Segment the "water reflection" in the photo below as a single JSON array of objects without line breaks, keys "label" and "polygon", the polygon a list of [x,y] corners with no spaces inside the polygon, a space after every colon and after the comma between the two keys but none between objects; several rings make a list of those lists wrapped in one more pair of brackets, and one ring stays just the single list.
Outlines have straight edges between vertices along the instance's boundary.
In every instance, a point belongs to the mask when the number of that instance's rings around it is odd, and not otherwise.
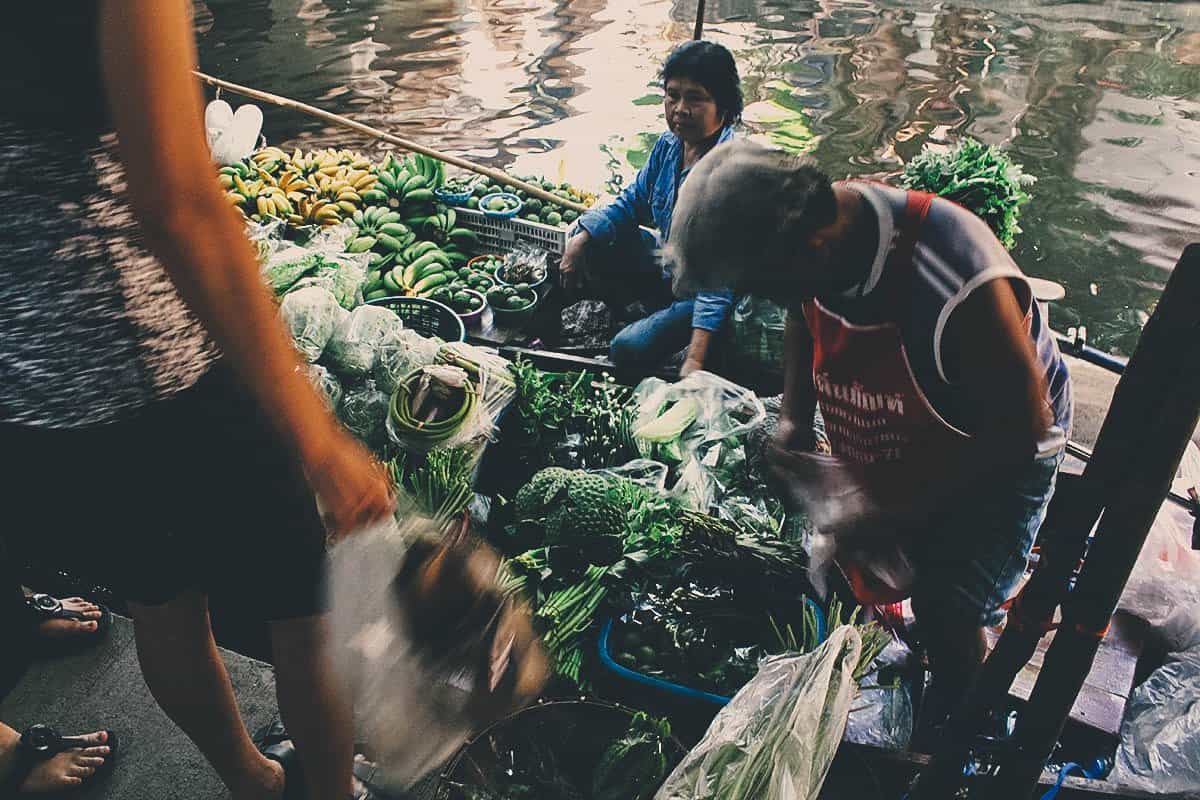
[{"label": "water reflection", "polygon": [[[835,175],[893,175],[927,142],[947,143],[966,133],[1008,147],[1038,180],[1015,255],[1028,271],[1066,283],[1069,297],[1055,312],[1058,328],[1082,323],[1102,346],[1128,351],[1169,270],[1200,221],[1200,4],[1115,2],[1090,4],[1000,0],[972,6],[890,0],[708,0],[704,35],[733,49],[745,79],[748,131],[780,146],[808,152]],[[663,126],[656,73],[667,51],[692,33],[695,0],[209,0],[197,19],[203,68],[220,76],[306,100],[458,154],[527,172],[562,175],[586,187],[618,186],[630,177]],[[378,146],[286,112],[267,109],[267,131],[274,141],[290,145],[335,142],[372,149]]]}]

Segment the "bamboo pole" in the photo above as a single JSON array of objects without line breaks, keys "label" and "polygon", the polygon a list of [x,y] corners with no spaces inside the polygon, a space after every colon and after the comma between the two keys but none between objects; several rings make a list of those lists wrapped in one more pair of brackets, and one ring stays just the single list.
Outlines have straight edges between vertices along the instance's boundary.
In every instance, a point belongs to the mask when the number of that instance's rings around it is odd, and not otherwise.
[{"label": "bamboo pole", "polygon": [[400,147],[488,177],[495,181],[522,189],[531,196],[583,213],[589,210],[587,206],[563,198],[502,172],[456,156],[450,155],[342,116],[296,100],[233,83],[195,70],[194,75],[204,83],[256,100],[299,112]]},{"label": "bamboo pole", "polygon": [[698,41],[702,39],[703,29],[703,24],[706,4],[704,0],[698,0],[698,5],[695,25],[694,30],[693,39]]}]

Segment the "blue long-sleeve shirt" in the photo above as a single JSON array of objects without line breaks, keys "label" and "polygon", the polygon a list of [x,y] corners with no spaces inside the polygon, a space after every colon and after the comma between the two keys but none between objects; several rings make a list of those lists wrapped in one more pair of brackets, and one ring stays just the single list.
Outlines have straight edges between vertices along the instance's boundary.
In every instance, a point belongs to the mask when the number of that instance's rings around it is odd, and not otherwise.
[{"label": "blue long-sleeve shirt", "polygon": [[[646,163],[638,173],[633,183],[624,189],[616,199],[604,207],[588,211],[579,218],[578,226],[589,233],[592,239],[601,244],[610,245],[623,235],[635,235],[638,225],[651,223],[658,229],[661,240],[665,241],[669,234],[678,191],[687,173],[681,169],[684,149],[683,142],[671,132],[665,132],[657,141]],[[710,331],[719,330],[729,315],[733,299],[732,291],[722,290],[699,293],[695,298],[692,327]],[[724,142],[733,137],[733,128],[727,125],[721,132],[718,143]],[[669,271],[664,267],[664,278],[669,278]]]}]

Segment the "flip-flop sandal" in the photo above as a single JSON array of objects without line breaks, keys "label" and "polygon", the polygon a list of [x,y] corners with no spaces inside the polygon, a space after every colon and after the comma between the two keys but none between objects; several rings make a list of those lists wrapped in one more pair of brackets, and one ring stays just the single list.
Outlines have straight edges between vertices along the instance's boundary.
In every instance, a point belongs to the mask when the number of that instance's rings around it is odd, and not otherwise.
[{"label": "flip-flop sandal", "polygon": [[44,725],[33,725],[24,732],[18,742],[15,754],[7,776],[0,784],[0,797],[20,797],[19,788],[37,766],[63,752],[74,749],[83,749],[98,746],[108,746],[110,750],[103,763],[84,783],[88,786],[111,773],[117,757],[119,748],[119,739],[113,731],[106,730],[106,741],[100,745],[96,745],[81,737],[64,737],[51,727]]},{"label": "flip-flop sandal", "polygon": [[259,750],[265,757],[278,763],[283,767],[285,778],[283,800],[307,800],[308,795],[303,772],[296,749],[281,721],[277,721],[260,730],[254,739]]},{"label": "flip-flop sandal", "polygon": [[95,645],[107,634],[112,625],[112,613],[107,607],[97,604],[101,611],[101,617],[97,620],[91,620],[81,613],[66,608],[61,600],[48,594],[36,593],[26,597],[26,606],[35,627],[47,621],[56,620],[71,620],[83,622],[97,621],[97,628],[95,632],[50,638],[39,637],[38,646],[43,652],[64,653],[86,648]]},{"label": "flip-flop sandal", "polygon": [[[407,795],[401,797],[385,792],[376,781],[378,770],[377,764],[362,758],[355,758],[352,771],[354,778],[358,780],[360,787],[354,795],[353,800],[403,800]],[[356,750],[360,749],[356,745]]]}]

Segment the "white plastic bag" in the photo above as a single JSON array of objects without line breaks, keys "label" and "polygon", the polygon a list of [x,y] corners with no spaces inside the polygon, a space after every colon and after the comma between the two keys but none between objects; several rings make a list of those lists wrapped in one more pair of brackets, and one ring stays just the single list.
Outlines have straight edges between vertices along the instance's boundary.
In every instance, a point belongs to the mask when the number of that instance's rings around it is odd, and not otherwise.
[{"label": "white plastic bag", "polygon": [[437,524],[409,513],[400,525],[391,519],[343,539],[332,549],[330,576],[331,616],[331,649],[335,669],[352,698],[358,732],[369,747],[377,768],[374,780],[383,788],[405,789],[448,759],[470,734],[530,702],[543,687],[547,671],[545,655],[533,637],[527,610],[502,597],[494,585],[499,563],[485,548],[443,551],[436,548]]},{"label": "white plastic bag", "polygon": [[1192,793],[1200,791],[1200,605],[1180,608],[1169,620],[1164,631],[1173,650],[1166,663],[1135,689],[1126,705],[1114,767],[1109,780],[1117,784],[1154,793]]},{"label": "white plastic bag", "polygon": [[1146,620],[1154,625],[1162,624],[1177,607],[1200,605],[1200,553],[1191,549],[1193,527],[1195,520],[1187,511],[1168,499],[1161,506],[1120,600],[1119,608]]},{"label": "white plastic bag", "polygon": [[263,116],[261,109],[251,104],[241,105],[235,113],[229,103],[218,99],[209,103],[205,111],[205,123],[208,142],[214,161],[224,167],[248,158],[253,152],[262,130]]},{"label": "white plastic bag", "polygon": [[717,715],[706,733],[655,795],[656,800],[816,800],[843,736],[856,687],[853,674],[862,652],[862,638],[854,626],[841,626],[817,650],[805,655],[764,658],[758,673]]}]

